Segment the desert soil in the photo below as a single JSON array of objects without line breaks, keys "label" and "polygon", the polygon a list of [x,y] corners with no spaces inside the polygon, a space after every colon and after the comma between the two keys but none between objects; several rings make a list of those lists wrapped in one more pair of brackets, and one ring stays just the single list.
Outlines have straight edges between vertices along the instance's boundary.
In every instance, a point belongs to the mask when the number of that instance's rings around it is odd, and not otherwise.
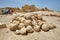
[{"label": "desert soil", "polygon": [[[15,34],[7,28],[4,28],[0,29],[0,40],[60,40],[60,17],[48,16],[43,16],[43,19],[47,21],[48,22],[53,23],[56,27],[56,29],[51,30],[47,32],[42,31],[40,32],[29,33],[28,35],[17,35]],[[8,24],[15,15],[16,17],[15,13],[14,15],[0,15],[0,22],[5,23],[8,25]],[[48,11],[47,13],[49,13]]]}]

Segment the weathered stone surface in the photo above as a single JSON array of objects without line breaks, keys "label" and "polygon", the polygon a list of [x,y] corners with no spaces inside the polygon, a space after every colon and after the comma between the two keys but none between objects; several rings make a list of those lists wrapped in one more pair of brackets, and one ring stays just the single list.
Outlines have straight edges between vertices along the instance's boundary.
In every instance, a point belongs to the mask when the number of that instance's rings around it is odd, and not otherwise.
[{"label": "weathered stone surface", "polygon": [[24,23],[19,23],[18,29],[19,28],[20,29],[25,26]]},{"label": "weathered stone surface", "polygon": [[17,24],[19,24],[19,21],[14,20],[12,23]]},{"label": "weathered stone surface", "polygon": [[52,23],[48,23],[50,29],[53,29],[57,27],[52,24]]},{"label": "weathered stone surface", "polygon": [[31,20],[25,20],[24,25],[25,23],[25,26],[31,25]]},{"label": "weathered stone surface", "polygon": [[0,28],[6,28],[7,27],[5,23],[0,23]]},{"label": "weathered stone surface", "polygon": [[20,34],[24,35],[28,32],[26,32],[26,28],[24,27],[20,30]]},{"label": "weathered stone surface", "polygon": [[41,28],[42,28],[43,31],[49,31],[49,25],[46,23],[44,23]]},{"label": "weathered stone surface", "polygon": [[20,34],[20,30],[16,30],[15,34],[18,35]]},{"label": "weathered stone surface", "polygon": [[32,22],[32,25],[37,25],[37,23],[34,19]]},{"label": "weathered stone surface", "polygon": [[37,32],[39,32],[41,30],[40,27],[41,26],[36,25],[32,27],[34,28],[33,29]]},{"label": "weathered stone surface", "polygon": [[27,26],[27,28],[26,28],[28,33],[30,33],[34,32],[33,28],[31,27],[33,26]]},{"label": "weathered stone surface", "polygon": [[18,24],[14,24],[13,23],[9,24],[9,29],[13,31],[17,30],[18,28]]}]

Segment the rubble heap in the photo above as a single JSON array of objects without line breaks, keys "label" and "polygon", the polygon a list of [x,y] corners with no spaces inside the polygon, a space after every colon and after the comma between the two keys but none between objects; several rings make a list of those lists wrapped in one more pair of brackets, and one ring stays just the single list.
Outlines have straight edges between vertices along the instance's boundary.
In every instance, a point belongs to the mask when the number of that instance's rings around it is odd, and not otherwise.
[{"label": "rubble heap", "polygon": [[42,31],[41,30],[46,32],[52,29],[56,28],[53,24],[49,23],[42,19],[42,16],[37,14],[32,14],[34,15],[29,15],[27,16],[23,15],[21,16],[19,15],[12,19],[12,20],[9,25],[9,29],[12,31],[16,31],[13,33],[18,34],[22,34],[23,35],[29,33],[33,33],[34,31],[38,32]]}]

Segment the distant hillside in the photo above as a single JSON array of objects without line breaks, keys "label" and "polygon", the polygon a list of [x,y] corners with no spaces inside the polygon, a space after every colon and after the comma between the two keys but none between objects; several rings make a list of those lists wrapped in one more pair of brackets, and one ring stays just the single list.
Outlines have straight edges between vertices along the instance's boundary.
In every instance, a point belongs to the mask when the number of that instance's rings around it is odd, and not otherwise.
[{"label": "distant hillside", "polygon": [[53,13],[53,10],[51,10],[46,7],[45,8],[41,8],[40,11],[52,11]]},{"label": "distant hillside", "polygon": [[40,8],[38,8],[34,5],[27,5],[27,4],[23,6],[21,7],[23,8],[11,7],[0,8],[0,14],[1,14],[3,9],[12,9],[14,13],[15,12],[28,12],[39,11],[54,11],[47,8],[47,7],[39,9]]}]

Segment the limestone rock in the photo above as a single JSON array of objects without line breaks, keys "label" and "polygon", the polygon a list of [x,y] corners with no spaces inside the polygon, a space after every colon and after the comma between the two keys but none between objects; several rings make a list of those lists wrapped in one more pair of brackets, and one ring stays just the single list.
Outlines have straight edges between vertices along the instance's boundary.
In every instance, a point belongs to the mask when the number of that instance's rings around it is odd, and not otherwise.
[{"label": "limestone rock", "polygon": [[25,20],[24,25],[25,23],[25,26],[31,25],[31,20]]},{"label": "limestone rock", "polygon": [[32,14],[31,19],[35,19],[35,18]]},{"label": "limestone rock", "polygon": [[40,20],[37,20],[37,24],[41,27],[41,25],[44,23]]},{"label": "limestone rock", "polygon": [[11,24],[8,25],[10,30],[13,31],[17,30],[18,28],[18,24],[9,23]]},{"label": "limestone rock", "polygon": [[16,30],[15,34],[18,35],[20,34],[20,30]]},{"label": "limestone rock", "polygon": [[49,31],[49,25],[46,23],[44,23],[41,28],[42,28],[43,31]]},{"label": "limestone rock", "polygon": [[20,29],[25,26],[24,23],[19,23],[18,29],[19,28]]},{"label": "limestone rock", "polygon": [[33,31],[33,30],[32,26],[27,26],[27,28],[26,28],[28,33],[32,33]]},{"label": "limestone rock", "polygon": [[24,35],[28,32],[26,32],[26,28],[24,26],[21,30],[20,28],[20,34]]},{"label": "limestone rock", "polygon": [[18,21],[18,17],[17,19],[16,17],[12,19],[12,23],[14,20]]},{"label": "limestone rock", "polygon": [[48,23],[50,29],[53,29],[57,27],[52,24],[52,23]]},{"label": "limestone rock", "polygon": [[23,23],[25,20],[25,18],[23,16],[20,21]]},{"label": "limestone rock", "polygon": [[19,21],[14,20],[12,23],[17,24],[19,24]]},{"label": "limestone rock", "polygon": [[0,23],[0,28],[6,28],[7,27],[5,23]]},{"label": "limestone rock", "polygon": [[34,19],[32,22],[32,25],[37,25],[37,23]]},{"label": "limestone rock", "polygon": [[42,20],[42,16],[40,16],[38,15],[37,19],[40,20]]},{"label": "limestone rock", "polygon": [[41,26],[36,25],[34,26],[33,27],[36,32],[39,32],[41,30],[40,27]]}]

